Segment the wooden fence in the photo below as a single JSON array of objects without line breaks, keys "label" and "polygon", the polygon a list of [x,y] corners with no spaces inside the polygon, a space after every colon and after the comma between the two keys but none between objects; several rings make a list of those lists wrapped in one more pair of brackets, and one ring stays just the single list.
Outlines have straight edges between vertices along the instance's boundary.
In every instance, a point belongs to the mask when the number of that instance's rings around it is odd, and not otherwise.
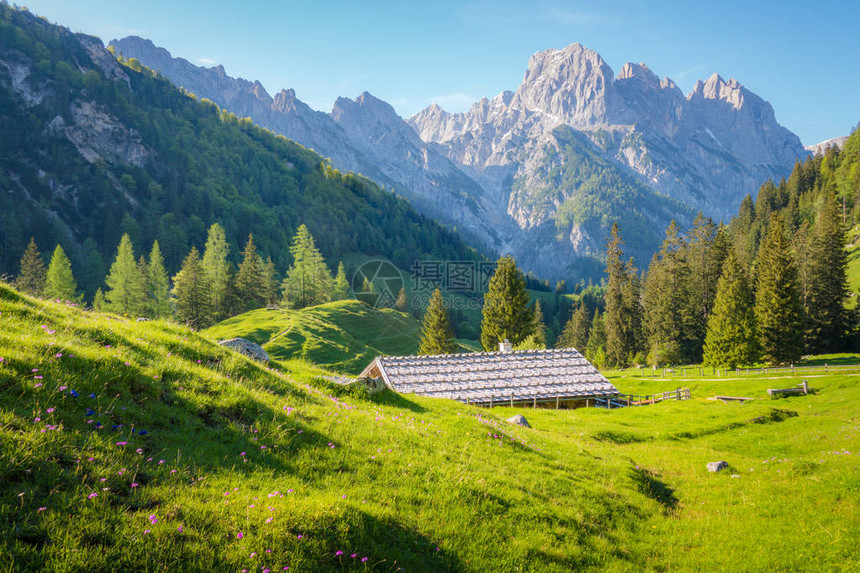
[{"label": "wooden fence", "polygon": [[[818,372],[832,373],[846,371],[855,371],[860,370],[860,364],[836,365],[826,363],[822,365],[803,366],[793,365],[770,367],[723,369],[710,367],[694,366],[671,368],[651,369],[652,376],[669,377],[675,376],[682,377],[687,377],[688,373],[694,376],[716,376],[766,374],[777,373],[795,373]],[[640,373],[644,376],[647,369],[641,368]]]},{"label": "wooden fence", "polygon": [[656,394],[644,395],[619,394],[615,397],[597,398],[594,401],[596,407],[605,407],[611,409],[615,408],[639,406],[649,405],[664,401],[673,400],[689,400],[691,396],[689,388],[677,388],[677,389]]}]

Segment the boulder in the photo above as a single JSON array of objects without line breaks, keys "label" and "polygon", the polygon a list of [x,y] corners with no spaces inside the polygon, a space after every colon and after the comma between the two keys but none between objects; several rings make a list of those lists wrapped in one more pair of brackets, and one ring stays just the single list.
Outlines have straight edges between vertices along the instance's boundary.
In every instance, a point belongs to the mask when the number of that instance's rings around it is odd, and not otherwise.
[{"label": "boulder", "polygon": [[715,473],[723,470],[728,468],[729,464],[724,461],[719,461],[715,462],[711,462],[707,464],[707,468],[709,472]]},{"label": "boulder", "polygon": [[219,341],[218,344],[232,349],[259,362],[269,362],[269,357],[266,351],[260,346],[244,338],[235,338],[233,339]]},{"label": "boulder", "polygon": [[509,424],[518,425],[523,427],[530,428],[531,427],[527,420],[523,415],[518,414],[506,420]]}]

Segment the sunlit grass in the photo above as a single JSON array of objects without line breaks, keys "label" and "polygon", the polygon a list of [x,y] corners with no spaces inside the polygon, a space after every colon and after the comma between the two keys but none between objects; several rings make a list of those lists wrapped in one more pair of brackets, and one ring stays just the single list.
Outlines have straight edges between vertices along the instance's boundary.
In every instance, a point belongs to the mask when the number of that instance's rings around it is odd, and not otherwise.
[{"label": "sunlit grass", "polygon": [[[860,537],[858,375],[645,376],[633,370],[608,375],[622,392],[649,393],[690,386],[693,400],[618,410],[477,409],[452,402],[386,393],[371,399],[358,392],[336,391],[315,378],[324,371],[301,359],[258,365],[182,327],[160,322],[139,323],[25,298],[0,285],[0,571],[264,571],[357,571],[669,570],[851,570],[857,567],[856,539]],[[778,400],[766,399],[767,387],[790,387],[807,377],[815,394]],[[708,400],[714,393],[756,397],[743,405]],[[533,429],[510,426],[502,421],[514,413],[525,413]],[[705,463],[725,459],[731,469],[709,475]]]}]

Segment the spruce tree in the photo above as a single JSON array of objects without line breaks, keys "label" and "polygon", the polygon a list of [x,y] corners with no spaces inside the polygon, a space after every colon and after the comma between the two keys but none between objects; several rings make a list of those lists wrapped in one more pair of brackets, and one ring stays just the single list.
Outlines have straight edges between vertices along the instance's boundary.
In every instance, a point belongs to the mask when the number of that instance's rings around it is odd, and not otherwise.
[{"label": "spruce tree", "polygon": [[688,294],[689,299],[686,303],[689,309],[690,320],[688,334],[688,361],[696,363],[700,361],[710,313],[714,304],[718,282],[722,271],[722,266],[728,250],[728,234],[724,227],[715,225],[709,218],[705,218],[700,211],[693,223],[693,227],[688,235],[687,250],[687,259],[690,269]]},{"label": "spruce tree", "polygon": [[689,268],[685,255],[684,241],[680,235],[678,226],[673,220],[666,232],[666,237],[659,252],[653,257],[649,267],[642,297],[644,317],[644,327],[647,337],[648,360],[653,364],[675,364],[683,362],[686,358],[686,343],[690,321],[689,312]]},{"label": "spruce tree", "polygon": [[103,290],[100,288],[98,288],[95,293],[92,306],[93,310],[100,312],[105,312],[108,308],[108,304],[105,297]]},{"label": "spruce tree", "polygon": [[427,309],[424,316],[418,354],[425,355],[449,354],[457,352],[458,348],[448,315],[440,289],[437,288],[432,295]]},{"label": "spruce tree", "polygon": [[217,223],[213,223],[209,229],[202,260],[202,265],[209,288],[213,318],[217,321],[226,316],[225,306],[226,302],[229,265],[227,259],[229,252],[229,247],[223,227]]},{"label": "spruce tree", "polygon": [[588,341],[586,345],[584,355],[594,366],[599,368],[605,365],[605,346],[607,338],[606,334],[604,318],[598,310],[596,310],[591,324]]},{"label": "spruce tree", "polygon": [[22,291],[33,296],[40,296],[44,290],[46,278],[46,270],[44,261],[34,240],[31,236],[30,242],[24,253],[20,262],[20,271],[15,283],[17,288]]},{"label": "spruce tree", "polygon": [[572,313],[556,343],[556,348],[574,348],[584,355],[589,336],[591,327],[592,319],[585,304],[581,302]]},{"label": "spruce tree", "polygon": [[108,304],[108,309],[119,314],[126,314],[137,315],[141,313],[144,302],[141,297],[143,280],[134,256],[132,244],[128,234],[124,234],[118,247],[117,254],[105,281],[109,289],[105,294]]},{"label": "spruce tree", "polygon": [[845,236],[840,213],[835,197],[830,193],[824,193],[821,199],[822,204],[814,227],[809,295],[806,307],[807,328],[806,333],[808,349],[813,352],[832,352],[840,350],[847,328],[848,319],[846,305],[848,295],[847,280],[847,260],[845,246]]},{"label": "spruce tree", "polygon": [[171,312],[169,294],[169,281],[160,249],[157,239],[153,244],[149,257],[147,279],[148,304],[150,308],[150,314],[156,318],[164,318],[169,316]]},{"label": "spruce tree", "polygon": [[173,277],[174,286],[173,293],[176,299],[176,316],[178,320],[195,329],[206,328],[211,322],[211,298],[208,291],[207,278],[195,246],[191,250],[184,260],[180,272]]},{"label": "spruce tree", "polygon": [[282,285],[283,294],[285,303],[295,308],[302,308],[319,304],[329,301],[333,290],[333,279],[322,255],[316,247],[312,236],[305,225],[301,225],[298,229],[290,248],[290,252],[293,258],[293,264],[288,271]]},{"label": "spruce tree", "polygon": [[782,222],[778,215],[772,215],[765,239],[759,251],[756,265],[758,273],[755,306],[755,315],[759,338],[759,345],[764,359],[773,364],[793,362],[801,357],[803,349],[803,315],[796,269],[784,231]]},{"label": "spruce tree", "polygon": [[529,300],[522,272],[517,268],[514,260],[510,255],[499,258],[495,272],[489,282],[488,291],[484,298],[483,317],[481,329],[481,342],[486,351],[496,351],[500,342],[507,339],[515,346],[533,333],[533,314],[528,305]]},{"label": "spruce tree", "polygon": [[345,267],[342,261],[338,265],[336,276],[333,283],[332,292],[332,300],[343,300],[349,298],[349,284],[346,275]]},{"label": "spruce tree", "polygon": [[533,331],[531,337],[535,346],[540,349],[545,349],[547,345],[546,334],[546,328],[539,298],[535,303],[533,314],[532,329]]},{"label": "spruce tree", "polygon": [[718,282],[715,302],[708,322],[703,354],[703,361],[705,365],[723,368],[733,368],[754,363],[758,359],[754,304],[754,300],[747,273],[734,249],[730,249],[723,265],[722,273]]},{"label": "spruce tree", "polygon": [[626,265],[622,262],[623,253],[622,249],[623,241],[619,233],[617,224],[613,224],[607,245],[606,272],[608,279],[605,297],[606,309],[604,318],[607,338],[605,352],[607,365],[614,367],[623,367],[628,365],[641,346],[641,331],[642,315],[640,299],[640,288],[638,272],[631,259]]},{"label": "spruce tree", "polygon": [[265,274],[264,264],[261,258],[257,253],[256,247],[253,241],[253,235],[250,235],[242,253],[243,258],[235,278],[236,312],[245,312],[252,309],[267,305],[267,287],[264,274]]},{"label": "spruce tree", "polygon": [[58,243],[53,254],[46,275],[45,287],[43,292],[43,296],[48,299],[63,301],[77,301],[76,295],[77,285],[73,275],[71,264],[62,247]]}]

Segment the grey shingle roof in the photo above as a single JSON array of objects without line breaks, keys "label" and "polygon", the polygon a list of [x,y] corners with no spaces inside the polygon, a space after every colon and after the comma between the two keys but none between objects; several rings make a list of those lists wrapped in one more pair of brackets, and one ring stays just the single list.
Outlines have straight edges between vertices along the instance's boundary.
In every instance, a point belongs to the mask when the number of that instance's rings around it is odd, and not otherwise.
[{"label": "grey shingle roof", "polygon": [[604,377],[575,349],[554,349],[424,356],[394,357],[377,357],[362,373],[362,377],[381,376],[392,390],[401,393],[409,393],[479,403],[510,401],[511,397],[515,401],[570,399],[617,394],[618,390]]}]

